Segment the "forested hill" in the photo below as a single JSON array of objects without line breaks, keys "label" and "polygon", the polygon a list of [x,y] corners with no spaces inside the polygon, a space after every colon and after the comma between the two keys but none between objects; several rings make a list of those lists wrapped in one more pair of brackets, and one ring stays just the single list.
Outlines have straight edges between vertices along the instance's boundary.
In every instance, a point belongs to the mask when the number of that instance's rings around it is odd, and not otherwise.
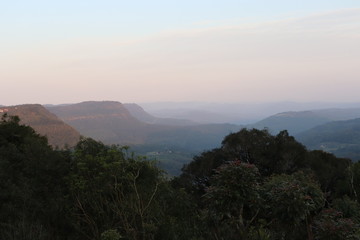
[{"label": "forested hill", "polygon": [[289,134],[294,135],[312,128],[333,121],[348,120],[356,118],[360,118],[360,108],[331,108],[327,109],[323,109],[304,111],[292,111],[279,113],[266,118],[256,123],[250,125],[247,127],[260,129],[267,128],[272,132],[277,133],[283,130],[287,130]]},{"label": "forested hill", "polygon": [[151,161],[128,153],[127,148],[107,145],[89,138],[84,138],[71,150],[55,150],[48,145],[46,140],[29,127],[19,124],[18,118],[4,116],[0,122],[0,240],[124,240],[181,240],[198,239],[217,240],[221,239],[266,240],[360,240],[360,162],[355,163],[321,151],[309,151],[285,131],[273,136],[265,130],[245,129],[228,135],[217,148],[202,153],[184,167],[179,177],[170,179]]},{"label": "forested hill", "polygon": [[287,130],[291,134],[295,134],[304,131],[313,127],[331,121],[325,117],[319,116],[315,113],[311,111],[305,111],[303,112],[286,112],[277,114],[264,119],[254,124],[251,124],[250,127],[259,129],[268,128],[271,132],[276,133],[283,130]]},{"label": "forested hill", "polygon": [[318,126],[296,135],[296,138],[310,149],[320,149],[334,154],[339,157],[345,157],[350,158],[354,160],[360,160],[360,118],[344,121],[336,121],[328,123]]},{"label": "forested hill", "polygon": [[[184,122],[180,122],[177,126],[175,119],[172,124],[149,123],[152,118],[140,109],[134,110],[135,106],[131,106],[133,114],[140,119],[135,118],[121,102],[104,101],[102,102],[85,102],[62,106],[54,106],[48,107],[49,111],[53,112],[67,123],[77,129],[82,135],[102,141],[108,144],[126,144],[130,145],[141,144],[146,144],[168,146],[184,148],[191,151],[195,150],[200,151],[211,148],[220,143],[223,137],[231,132],[239,130],[240,126],[228,124],[203,124],[184,126]],[[137,111],[137,114],[133,113]]]},{"label": "forested hill", "polygon": [[109,144],[135,144],[142,143],[146,135],[146,131],[145,131],[147,124],[140,121],[131,115],[127,109],[120,102],[108,101],[97,102],[93,101],[89,101],[80,103],[61,106],[56,106],[48,107],[48,110],[55,114],[64,121],[78,130],[82,135],[103,141]]},{"label": "forested hill", "polygon": [[6,114],[20,117],[21,123],[30,126],[35,129],[36,132],[47,137],[50,145],[57,147],[62,148],[66,146],[73,147],[79,141],[80,137],[80,133],[72,127],[65,123],[55,115],[49,111],[41,105],[37,104],[27,104],[23,105],[12,106],[4,107],[6,106],[0,108],[0,115]]}]

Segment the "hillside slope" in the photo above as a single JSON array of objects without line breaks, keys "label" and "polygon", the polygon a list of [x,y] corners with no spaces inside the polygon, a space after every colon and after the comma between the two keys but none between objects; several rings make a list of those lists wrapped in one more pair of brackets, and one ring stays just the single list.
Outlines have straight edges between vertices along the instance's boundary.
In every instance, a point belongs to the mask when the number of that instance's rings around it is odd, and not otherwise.
[{"label": "hillside slope", "polygon": [[298,134],[295,136],[297,140],[301,142],[310,149],[320,149],[329,152],[333,153],[339,157],[345,157],[350,158],[354,160],[360,160],[360,118],[350,120],[342,121],[336,121],[324,124],[313,128]]},{"label": "hillside slope", "polygon": [[303,112],[286,112],[277,114],[264,119],[254,124],[247,126],[250,128],[255,128],[259,129],[268,128],[270,132],[275,134],[283,130],[287,130],[291,136],[311,128],[318,125],[331,121],[330,119],[320,116],[315,113],[311,111],[305,111]]},{"label": "hillside slope", "polygon": [[136,109],[138,115],[132,113],[145,121],[140,121],[131,114],[124,105],[119,102],[106,101],[100,102],[93,101],[63,106],[52,106],[47,108],[58,116],[64,121],[78,130],[81,134],[109,144],[124,144],[133,145],[146,144],[168,146],[174,146],[181,148],[201,150],[213,147],[220,143],[223,137],[232,131],[238,130],[240,126],[227,124],[189,125],[191,126],[175,125],[176,120],[171,124],[148,123],[150,120],[156,122],[153,117],[133,104],[131,107]]},{"label": "hillside slope", "polygon": [[146,133],[147,124],[140,121],[131,115],[127,109],[120,102],[106,101],[101,102],[90,101],[62,106],[56,106],[48,107],[49,111],[50,111],[58,116],[65,122],[77,129],[82,135],[102,141],[108,144],[139,144],[143,143]]},{"label": "hillside slope", "polygon": [[329,109],[323,109],[307,111],[295,111],[279,113],[266,118],[254,124],[248,125],[249,128],[256,128],[260,129],[267,128],[274,134],[282,130],[287,130],[292,135],[294,135],[312,128],[329,122],[343,120],[348,120],[356,118],[360,118],[360,108],[348,108],[344,109],[334,108]]},{"label": "hillside slope", "polygon": [[133,103],[126,103],[122,105],[129,111],[131,115],[140,121],[151,124],[167,125],[172,126],[188,126],[197,125],[200,124],[193,121],[192,121],[184,119],[170,118],[163,118],[155,117],[150,114],[143,109],[142,107],[137,104]]},{"label": "hillside slope", "polygon": [[55,115],[42,106],[38,104],[26,104],[17,106],[1,107],[0,110],[0,114],[7,113],[8,115],[17,116],[20,118],[22,124],[30,126],[38,133],[47,137],[49,144],[55,147],[63,148],[66,146],[73,147],[79,141],[80,137],[79,132],[72,127],[65,123]]}]

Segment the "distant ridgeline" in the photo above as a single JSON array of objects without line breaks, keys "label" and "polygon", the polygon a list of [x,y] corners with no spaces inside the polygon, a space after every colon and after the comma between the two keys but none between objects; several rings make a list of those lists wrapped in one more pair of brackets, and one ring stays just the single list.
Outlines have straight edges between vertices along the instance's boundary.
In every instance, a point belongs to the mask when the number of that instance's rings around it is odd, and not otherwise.
[{"label": "distant ridgeline", "polygon": [[63,148],[67,146],[72,147],[76,145],[80,138],[80,133],[72,127],[65,123],[55,115],[51,113],[45,108],[41,105],[37,104],[25,104],[27,105],[10,106],[6,106],[0,107],[0,114],[2,115],[6,114],[10,116],[18,116],[20,119],[22,124],[30,126],[39,134],[47,137],[49,144],[54,147]]},{"label": "distant ridgeline", "polygon": [[231,124],[200,124],[188,120],[167,118],[158,118],[151,115],[146,112],[137,104],[123,104],[119,102],[109,101],[96,102],[92,101],[75,104],[59,105],[47,105],[46,108],[38,104],[29,104],[14,106],[4,106],[0,108],[0,115],[7,114],[10,116],[18,116],[23,124],[30,126],[38,133],[47,137],[50,144],[54,147],[64,148],[65,146],[72,147],[80,140],[80,134],[85,137],[89,137],[107,144],[130,145],[138,152],[149,157],[151,159],[157,159],[162,167],[167,170],[173,175],[179,174],[182,166],[191,160],[192,156],[204,150],[213,148],[219,144],[224,136],[241,128],[240,126]]},{"label": "distant ridgeline", "polygon": [[342,121],[336,121],[317,126],[313,128],[303,132],[296,135],[296,138],[310,149],[319,149],[328,152],[332,153],[339,157],[346,157],[356,161],[360,160],[360,118],[350,120]]},{"label": "distant ridgeline", "polygon": [[144,144],[151,145],[158,145],[172,147],[176,146],[183,149],[200,151],[217,146],[221,141],[223,137],[231,132],[239,130],[240,126],[229,124],[199,124],[186,120],[166,118],[157,118],[147,113],[139,106],[135,104],[123,104],[119,102],[109,101],[101,102],[85,102],[63,106],[51,106],[47,109],[55,114],[67,123],[79,131],[82,135],[96,139],[109,144],[134,145]]},{"label": "distant ridgeline", "polygon": [[[30,104],[15,106],[0,106],[0,115],[6,114],[19,116],[22,124],[28,125],[35,129],[38,134],[46,136],[52,146],[62,148],[66,146],[72,147],[80,140],[80,134],[108,144],[129,145],[137,152],[159,161],[161,167],[174,175],[178,175],[182,166],[191,160],[193,156],[203,151],[217,147],[225,136],[238,131],[245,126],[230,124],[201,124],[190,120],[154,117],[137,104],[124,104],[114,101],[89,101],[75,104],[42,106],[37,104]],[[254,124],[246,125],[248,129],[255,128],[260,129],[267,128],[273,135],[282,130],[286,130],[309,149],[320,149],[334,154],[339,157],[346,157],[356,161],[360,159],[360,120],[355,118],[360,117],[360,108],[351,108],[347,109],[328,109],[294,112],[285,112],[273,115]]]},{"label": "distant ridgeline", "polygon": [[290,134],[295,136],[297,140],[304,144],[308,148],[312,150],[318,149],[332,153],[339,157],[343,157],[350,158],[355,161],[360,160],[360,108],[349,108],[345,109],[326,109],[295,112],[286,112],[273,115],[247,127],[260,129],[267,128],[271,133],[275,134],[282,130],[287,130]]},{"label": "distant ridgeline", "polygon": [[349,120],[353,119],[360,118],[360,108],[344,108],[340,109],[334,108],[327,109],[323,109],[307,111],[292,111],[279,113],[268,117],[262,120],[248,126],[259,129],[268,128],[271,132],[276,133],[283,130],[287,130],[291,135],[295,135],[308,130],[314,127],[327,123],[334,121],[338,121]]},{"label": "distant ridgeline", "polygon": [[[82,138],[72,150],[55,150],[48,145],[46,138],[39,135],[29,126],[20,125],[18,118],[4,116],[0,122],[0,240],[58,240],[62,239],[73,240],[85,239],[94,240],[164,240],[175,239],[179,240],[198,239],[217,240],[221,239],[268,240],[360,240],[360,162],[355,163],[318,150],[309,151],[285,131],[273,136],[266,130],[246,129],[227,135],[217,147],[199,154],[183,168],[180,176],[170,179],[157,166],[155,162],[128,153],[128,147],[110,146],[90,138]],[[33,121],[47,123],[48,119],[42,119],[31,110]]]}]

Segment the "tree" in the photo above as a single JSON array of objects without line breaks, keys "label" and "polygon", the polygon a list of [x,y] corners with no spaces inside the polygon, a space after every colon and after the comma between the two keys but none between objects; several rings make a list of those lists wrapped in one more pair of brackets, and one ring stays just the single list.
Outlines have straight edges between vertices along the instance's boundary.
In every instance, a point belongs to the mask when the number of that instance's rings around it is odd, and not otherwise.
[{"label": "tree", "polygon": [[349,168],[349,179],[352,195],[356,201],[360,202],[360,163],[359,161],[357,162],[352,164]]},{"label": "tree", "polygon": [[339,158],[330,153],[324,152],[319,150],[309,151],[307,155],[307,160],[309,168],[313,171],[317,180],[321,185],[322,190],[328,195],[329,200],[336,198],[345,194],[350,195],[351,193],[351,179],[349,179],[349,169],[351,162],[349,159]]},{"label": "tree", "polygon": [[259,181],[260,175],[258,170],[254,165],[237,161],[233,161],[226,164],[221,165],[211,179],[211,184],[204,196],[211,226],[214,230],[213,233],[214,239],[222,238],[233,239],[239,237],[243,239],[247,239],[247,235],[260,210],[259,207],[260,198],[259,193]]},{"label": "tree", "polygon": [[194,157],[193,161],[183,167],[181,176],[173,180],[179,187],[183,187],[194,197],[194,201],[198,202],[200,205],[201,197],[204,193],[209,184],[210,177],[214,174],[214,170],[231,159],[221,148],[217,148],[212,150],[203,152],[201,155]]},{"label": "tree", "polygon": [[75,218],[74,225],[84,238],[91,239],[100,239],[100,235],[104,232],[110,229],[117,229],[120,234],[130,239],[152,239],[156,231],[157,223],[161,216],[161,211],[157,204],[158,191],[164,180],[162,173],[152,162],[132,156],[128,156],[126,147],[106,146],[103,143],[94,141],[93,139],[86,138],[81,140],[75,148],[73,163],[72,172],[69,178],[69,183],[73,205],[73,217]]},{"label": "tree", "polygon": [[354,221],[348,218],[344,218],[342,213],[334,209],[324,209],[315,219],[313,228],[316,235],[316,240],[356,240],[360,239],[360,233],[358,224],[354,223]]},{"label": "tree", "polygon": [[266,129],[262,130],[254,129],[249,130],[247,129],[243,129],[240,131],[229,135],[225,137],[222,143],[222,149],[233,158],[245,162],[256,165],[263,176],[269,176],[272,174],[278,174],[285,173],[290,174],[300,169],[305,167],[305,161],[306,151],[305,147],[296,141],[293,137],[289,136],[286,130],[280,132],[277,136],[272,136]]},{"label": "tree", "polygon": [[0,230],[0,239],[47,239],[51,236],[52,239],[58,239],[70,232],[69,226],[65,220],[65,204],[66,186],[64,183],[64,177],[68,171],[68,161],[66,152],[54,151],[48,144],[46,138],[37,134],[31,127],[20,125],[20,119],[15,116],[10,116],[4,115],[1,120],[0,125]]},{"label": "tree", "polygon": [[358,200],[353,200],[347,196],[346,195],[341,198],[335,199],[332,203],[331,207],[336,210],[342,213],[343,217],[352,219],[355,223],[360,223],[360,204],[356,201]]},{"label": "tree", "polygon": [[184,166],[182,174],[178,180],[189,192],[193,192],[200,196],[204,194],[204,190],[209,184],[209,179],[214,173],[214,169],[229,161],[240,161],[244,163],[255,164],[262,176],[269,176],[273,174],[278,174],[285,173],[290,174],[294,172],[307,167],[306,157],[307,152],[304,146],[299,143],[285,131],[280,132],[277,136],[272,136],[266,129],[262,130],[254,129],[243,129],[238,132],[230,134],[223,139],[221,148],[217,148],[209,151],[204,152],[198,156],[196,156],[192,162]]},{"label": "tree", "polygon": [[311,176],[307,175],[302,172],[298,172],[291,175],[286,175],[284,174],[271,176],[269,180],[265,182],[262,189],[264,201],[266,205],[265,209],[269,218],[268,221],[273,229],[286,239],[294,239],[293,233],[295,228],[301,228],[305,224],[309,240],[313,239],[312,226],[313,216],[324,207],[324,196],[318,184],[313,180]]}]

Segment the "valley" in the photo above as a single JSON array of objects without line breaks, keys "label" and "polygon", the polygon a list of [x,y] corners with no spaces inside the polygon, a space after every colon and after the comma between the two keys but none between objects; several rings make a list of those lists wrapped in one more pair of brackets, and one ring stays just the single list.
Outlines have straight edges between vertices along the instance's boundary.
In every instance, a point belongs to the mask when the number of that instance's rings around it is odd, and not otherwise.
[{"label": "valley", "polygon": [[[110,145],[130,146],[131,150],[152,160],[156,160],[160,166],[171,176],[179,175],[181,168],[196,156],[207,150],[218,147],[225,136],[238,131],[243,128],[267,129],[273,134],[286,130],[309,149],[318,149],[333,153],[337,156],[349,158],[355,161],[360,159],[360,121],[355,118],[360,118],[360,108],[355,108],[353,103],[351,108],[333,108],[298,111],[289,111],[277,113],[251,123],[235,124],[242,118],[237,118],[232,124],[225,121],[230,116],[225,114],[221,121],[217,118],[212,122],[212,118],[204,113],[203,117],[207,117],[207,122],[196,117],[192,118],[183,115],[184,118],[166,117],[156,117],[144,110],[143,106],[133,103],[122,103],[114,101],[89,101],[73,104],[49,105],[29,104],[6,107],[0,109],[4,113],[11,115],[18,115],[22,123],[33,127],[39,134],[47,136],[50,143],[54,148],[74,147],[80,136],[92,138]],[[234,116],[256,116],[243,111],[232,114]],[[216,112],[216,106],[213,110],[217,116],[222,116],[221,111]],[[274,109],[268,109],[269,112],[282,108],[278,106]]]}]

